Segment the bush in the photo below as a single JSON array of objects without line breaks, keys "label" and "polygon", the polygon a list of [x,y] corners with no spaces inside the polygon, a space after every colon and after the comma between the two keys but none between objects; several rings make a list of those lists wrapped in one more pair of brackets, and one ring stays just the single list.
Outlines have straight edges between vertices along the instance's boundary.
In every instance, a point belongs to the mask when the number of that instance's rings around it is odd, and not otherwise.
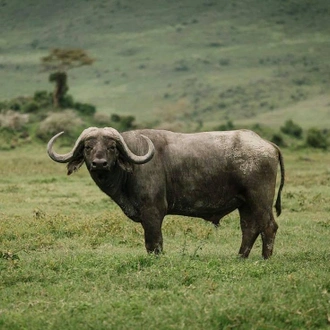
[{"label": "bush", "polygon": [[314,148],[325,149],[327,149],[328,145],[328,141],[327,136],[325,133],[320,130],[316,128],[311,128],[307,131],[306,142],[306,146]]},{"label": "bush", "polygon": [[121,118],[120,116],[116,114],[112,114],[111,117],[111,121],[116,123],[120,122]]},{"label": "bush", "polygon": [[302,136],[303,131],[301,127],[290,119],[291,120],[287,120],[284,125],[280,129],[283,133],[296,138],[301,138]]},{"label": "bush", "polygon": [[12,149],[16,146],[17,142],[17,135],[13,129],[6,127],[0,127],[0,150],[8,150]]},{"label": "bush", "polygon": [[83,115],[89,116],[93,116],[94,115],[96,111],[96,107],[90,104],[77,102],[75,104],[74,102],[73,108],[77,110]]},{"label": "bush", "polygon": [[50,113],[45,120],[42,121],[37,131],[37,137],[44,141],[46,141],[54,135],[64,130],[67,136],[74,136],[77,130],[80,129],[83,124],[82,119],[72,110],[66,110],[60,112]]},{"label": "bush", "polygon": [[39,105],[38,103],[34,101],[31,101],[27,103],[22,107],[22,112],[27,113],[32,113],[37,111],[38,109],[39,111]]},{"label": "bush", "polygon": [[135,120],[135,117],[130,115],[126,116],[121,116],[117,114],[112,114],[111,117],[110,125],[120,131],[125,131],[130,130],[136,128],[136,125],[134,124]]},{"label": "bush", "polygon": [[125,130],[134,129],[135,127],[134,120],[135,122],[135,118],[136,117],[128,115],[130,116],[122,116],[121,119],[121,124],[123,128],[123,130]]},{"label": "bush", "polygon": [[9,107],[9,109],[16,111],[20,111],[22,106],[22,104],[14,99],[15,100],[10,101],[8,105]]},{"label": "bush", "polygon": [[277,133],[273,134],[273,135],[271,139],[271,143],[272,142],[278,146],[281,147],[285,147],[286,145],[286,144],[284,140],[282,135],[278,133]]},{"label": "bush", "polygon": [[33,112],[39,109],[40,107],[38,103],[31,97],[27,97],[21,96],[13,99],[1,105],[6,107],[6,111],[8,109],[13,110],[17,112]]},{"label": "bush", "polygon": [[49,92],[44,90],[42,91],[36,91],[34,94],[33,100],[40,106],[38,107],[47,107],[52,105],[52,94]]},{"label": "bush", "polygon": [[63,96],[60,100],[60,106],[62,109],[67,108],[75,108],[75,105],[73,97],[70,95],[67,95]]}]

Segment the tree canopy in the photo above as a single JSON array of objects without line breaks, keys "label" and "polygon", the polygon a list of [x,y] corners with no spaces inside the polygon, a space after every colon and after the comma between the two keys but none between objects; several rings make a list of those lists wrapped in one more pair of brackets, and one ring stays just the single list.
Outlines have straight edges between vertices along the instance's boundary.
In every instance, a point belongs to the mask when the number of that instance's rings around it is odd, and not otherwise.
[{"label": "tree canopy", "polygon": [[65,72],[71,69],[79,67],[86,65],[90,65],[94,62],[93,58],[89,57],[85,50],[81,49],[65,49],[55,48],[50,51],[50,54],[41,58],[42,64],[44,69],[48,71],[60,71]]}]

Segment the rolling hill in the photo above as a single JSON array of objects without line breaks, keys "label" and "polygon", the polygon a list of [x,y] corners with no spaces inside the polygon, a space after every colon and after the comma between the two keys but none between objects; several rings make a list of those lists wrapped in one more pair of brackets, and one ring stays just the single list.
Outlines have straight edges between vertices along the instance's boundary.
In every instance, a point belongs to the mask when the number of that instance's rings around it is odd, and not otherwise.
[{"label": "rolling hill", "polygon": [[69,93],[81,101],[95,104],[99,113],[132,115],[143,125],[175,129],[189,130],[194,128],[211,129],[229,120],[244,126],[255,122],[277,127],[290,118],[304,127],[317,126],[323,128],[330,127],[330,19],[330,2],[326,0],[248,0],[244,1],[206,0],[139,0],[59,0],[55,2],[50,0],[0,0],[0,22],[1,26],[0,49],[0,99],[7,99],[21,95],[31,95],[36,90],[52,90],[47,73],[41,71],[40,58],[48,54],[50,48],[83,48],[97,61],[91,66],[69,71]]}]

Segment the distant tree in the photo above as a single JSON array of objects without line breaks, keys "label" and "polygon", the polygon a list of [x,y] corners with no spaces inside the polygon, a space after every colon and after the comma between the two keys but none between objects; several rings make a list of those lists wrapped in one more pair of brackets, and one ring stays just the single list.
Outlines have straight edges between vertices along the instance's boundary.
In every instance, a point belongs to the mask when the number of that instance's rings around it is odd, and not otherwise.
[{"label": "distant tree", "polygon": [[55,48],[50,51],[50,54],[41,58],[42,66],[45,71],[51,72],[49,76],[49,81],[55,83],[55,88],[53,94],[53,103],[54,107],[61,107],[64,97],[68,90],[67,77],[67,71],[76,68],[86,65],[91,65],[95,60],[88,56],[85,50],[81,49],[63,49]]}]

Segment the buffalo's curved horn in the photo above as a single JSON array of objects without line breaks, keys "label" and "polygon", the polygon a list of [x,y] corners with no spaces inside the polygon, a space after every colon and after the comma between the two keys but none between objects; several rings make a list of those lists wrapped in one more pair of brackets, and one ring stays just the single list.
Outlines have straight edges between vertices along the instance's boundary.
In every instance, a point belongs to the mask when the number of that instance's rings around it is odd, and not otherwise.
[{"label": "buffalo's curved horn", "polygon": [[109,135],[113,138],[115,139],[122,151],[124,156],[125,157],[130,161],[133,163],[138,164],[142,164],[146,163],[150,160],[151,160],[154,154],[155,150],[155,148],[153,142],[146,136],[141,134],[141,136],[145,139],[148,144],[148,150],[146,154],[141,156],[134,154],[128,147],[124,139],[118,131],[112,128],[108,127],[107,127],[105,128],[104,128]]},{"label": "buffalo's curved horn", "polygon": [[69,152],[65,154],[60,154],[56,153],[53,149],[53,145],[56,139],[64,133],[63,131],[57,134],[51,138],[47,145],[47,152],[50,158],[55,161],[61,163],[66,163],[70,161],[74,156],[77,148],[84,139],[89,132],[96,129],[95,127],[90,127],[92,128],[85,129],[78,138],[72,150]]}]

